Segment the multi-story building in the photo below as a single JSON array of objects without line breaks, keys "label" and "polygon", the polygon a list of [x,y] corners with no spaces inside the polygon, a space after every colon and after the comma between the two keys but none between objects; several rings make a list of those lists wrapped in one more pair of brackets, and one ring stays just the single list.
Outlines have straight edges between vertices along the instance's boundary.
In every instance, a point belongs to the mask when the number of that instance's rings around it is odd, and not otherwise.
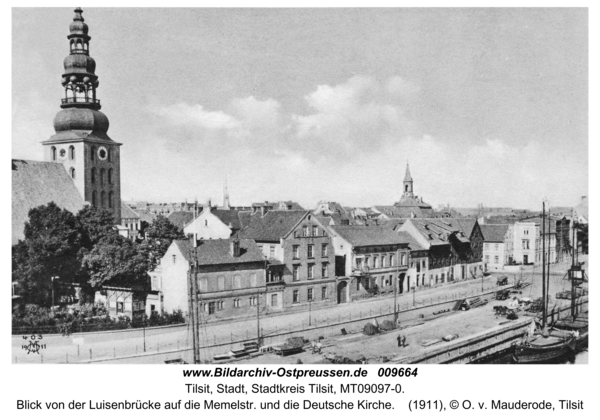
[{"label": "multi-story building", "polygon": [[483,237],[483,259],[486,270],[502,270],[505,265],[512,263],[513,259],[513,247],[514,245],[512,232],[514,225],[480,225]]},{"label": "multi-story building", "polygon": [[268,305],[266,290],[267,261],[254,241],[246,239],[230,239],[204,240],[196,241],[192,239],[174,241],[168,249],[157,268],[149,273],[151,280],[151,292],[147,300],[147,306],[150,311],[165,312],[180,310],[187,314],[189,306],[188,300],[189,292],[188,280],[189,276],[197,283],[198,301],[205,319],[242,317],[256,314],[258,304],[263,312]]},{"label": "multi-story building", "polygon": [[387,226],[329,226],[332,233],[336,259],[336,274],[337,278],[336,293],[338,303],[345,303],[364,295],[380,292],[393,291],[396,285],[398,293],[406,292],[410,286],[406,277],[410,250],[408,246],[410,240],[407,234],[395,232]]},{"label": "multi-story building", "polygon": [[330,232],[310,211],[280,210],[255,212],[246,227],[238,233],[238,237],[254,239],[269,262],[269,268],[267,286],[269,299],[283,301],[283,310],[313,305],[326,305],[335,303],[335,258]]},{"label": "multi-story building", "polygon": [[426,265],[428,280],[426,277],[423,284],[429,287],[448,282],[475,278],[483,274],[484,270],[483,261],[483,237],[479,225],[475,219],[431,218],[426,219],[412,218],[397,226],[395,231],[406,232],[414,238],[418,246],[428,251],[428,260]]},{"label": "multi-story building", "polygon": [[534,264],[538,262],[539,255],[537,253],[537,249],[539,249],[540,239],[540,225],[532,221],[525,221],[523,222],[515,222],[513,230],[513,258],[515,263],[522,264]]}]

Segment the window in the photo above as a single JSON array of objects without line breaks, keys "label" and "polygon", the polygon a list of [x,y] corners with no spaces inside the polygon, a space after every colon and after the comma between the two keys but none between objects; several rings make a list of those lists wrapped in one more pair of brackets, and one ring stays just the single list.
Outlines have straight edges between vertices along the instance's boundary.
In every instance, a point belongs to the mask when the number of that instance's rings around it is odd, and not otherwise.
[{"label": "window", "polygon": [[97,148],[93,147],[90,150],[90,159],[93,163],[95,161],[95,157],[96,149]]},{"label": "window", "polygon": [[494,258],[494,261],[497,265],[499,262],[499,256],[496,255]]},{"label": "window", "polygon": [[70,146],[69,149],[69,158],[70,160],[74,160],[75,158],[75,150],[74,146]]},{"label": "window", "polygon": [[109,208],[113,208],[113,192],[109,192],[108,197],[108,202]]},{"label": "window", "polygon": [[374,261],[374,268],[379,268],[379,259],[376,255],[373,259]]},{"label": "window", "polygon": [[445,275],[443,272],[441,275],[441,282],[443,283],[445,280]]},{"label": "window", "polygon": [[312,235],[313,237],[318,236],[318,226],[313,225],[312,228]]},{"label": "window", "polygon": [[496,251],[500,250],[499,249],[499,244],[496,243],[494,248],[495,248]]},{"label": "window", "polygon": [[204,226],[208,226],[208,220],[204,220]]},{"label": "window", "polygon": [[252,306],[257,306],[257,297],[250,297],[249,300],[249,305]]},{"label": "window", "polygon": [[314,277],[314,264],[308,264],[307,269],[307,278],[309,279],[313,279]]},{"label": "window", "polygon": [[322,249],[321,256],[324,257],[328,257],[328,244],[322,244]]},{"label": "window", "polygon": [[100,184],[103,185],[104,183],[105,174],[105,170],[103,167],[100,171]]},{"label": "window", "polygon": [[96,180],[96,168],[92,168],[91,171],[91,183],[94,184],[95,184]]},{"label": "window", "polygon": [[303,236],[308,237],[309,235],[309,226],[303,226]]},{"label": "window", "polygon": [[175,263],[176,263],[176,256],[174,253],[172,256],[172,262]]},{"label": "window", "polygon": [[328,263],[323,263],[322,266],[322,273],[321,277],[323,278],[327,278],[328,276]]},{"label": "window", "polygon": [[389,260],[389,266],[392,267],[394,266],[394,256],[392,255],[390,255]]},{"label": "window", "polygon": [[321,290],[321,298],[322,300],[327,299],[327,287],[322,287]]},{"label": "window", "polygon": [[224,301],[218,301],[217,304],[217,310],[223,310],[224,306]]},{"label": "window", "polygon": [[489,248],[489,244],[487,243],[484,244],[484,249],[488,250]]},{"label": "window", "polygon": [[370,259],[369,257],[365,257],[365,266],[369,267],[370,269],[371,267],[370,263]]},{"label": "window", "polygon": [[151,284],[152,290],[157,290],[158,288],[158,284],[157,277],[155,276],[152,277],[152,282]]},{"label": "window", "polygon": [[527,229],[523,231],[524,236],[525,235],[529,235],[529,229],[528,231]]},{"label": "window", "polygon": [[113,171],[112,168],[109,168],[108,173],[108,183],[111,184],[113,183],[112,179],[112,175]]},{"label": "window", "polygon": [[257,287],[257,277],[256,273],[252,273],[251,275],[250,273],[250,287]]},{"label": "window", "polygon": [[308,258],[314,258],[314,245],[309,243],[307,253]]},{"label": "window", "polygon": [[223,276],[219,276],[217,279],[217,287],[219,291],[221,291],[225,290],[225,277]]},{"label": "window", "polygon": [[52,160],[55,161],[57,160],[57,152],[55,147],[53,147],[52,146],[51,151]]},{"label": "window", "polygon": [[233,305],[235,308],[239,308],[240,306],[240,299],[234,299],[233,301]]},{"label": "window", "polygon": [[124,311],[124,302],[117,302],[116,305],[117,303],[116,309],[117,313],[123,313]]},{"label": "window", "polygon": [[70,168],[70,177],[71,175],[72,179],[75,179],[76,177],[76,173],[75,168]]},{"label": "window", "polygon": [[270,248],[269,258],[273,259],[275,256],[275,246],[273,245],[271,245]]},{"label": "window", "polygon": [[263,250],[263,247],[264,246],[260,245],[258,246],[260,251],[261,251],[262,254]]},{"label": "window", "polygon": [[522,244],[523,249],[529,249],[530,241],[528,240],[524,240],[523,239]]},{"label": "window", "polygon": [[422,266],[423,270],[427,268],[426,267],[427,265],[425,260],[422,261]]},{"label": "window", "polygon": [[204,293],[208,291],[208,279],[207,277],[203,277],[198,280],[198,290],[200,293]]},{"label": "window", "polygon": [[294,265],[293,268],[293,281],[299,281],[299,270],[300,266],[298,265]]},{"label": "window", "polygon": [[313,299],[313,288],[308,288],[307,293],[307,299],[308,301],[312,301]]},{"label": "window", "polygon": [[208,311],[209,315],[212,314],[214,314],[215,310],[215,302],[209,302],[208,307]]},{"label": "window", "polygon": [[299,245],[293,245],[293,250],[292,248],[293,254],[293,259],[298,259],[300,258],[299,251]]},{"label": "window", "polygon": [[489,257],[491,256],[487,255],[485,257],[485,261],[488,262],[489,262]]},{"label": "window", "polygon": [[406,254],[404,253],[402,254],[401,255],[401,261],[400,265],[404,266],[405,265],[407,264],[406,258]]},{"label": "window", "polygon": [[362,268],[363,260],[360,258],[356,258],[355,266],[357,269],[361,269]]},{"label": "window", "polygon": [[108,162],[111,162],[112,161],[111,150],[109,147],[107,150],[107,158]]},{"label": "window", "polygon": [[278,295],[276,294],[272,294],[271,297],[271,306],[274,307],[278,306]]},{"label": "window", "polygon": [[240,289],[242,288],[241,281],[241,277],[239,274],[235,274],[233,280],[233,288],[236,289]]},{"label": "window", "polygon": [[386,257],[384,256],[382,256],[381,259],[381,264],[383,268],[387,267],[387,261],[388,261]]},{"label": "window", "polygon": [[391,275],[389,275],[389,279],[387,285],[391,286],[393,283],[393,276]]},{"label": "window", "polygon": [[299,303],[299,292],[298,290],[294,290],[293,293],[293,303]]}]

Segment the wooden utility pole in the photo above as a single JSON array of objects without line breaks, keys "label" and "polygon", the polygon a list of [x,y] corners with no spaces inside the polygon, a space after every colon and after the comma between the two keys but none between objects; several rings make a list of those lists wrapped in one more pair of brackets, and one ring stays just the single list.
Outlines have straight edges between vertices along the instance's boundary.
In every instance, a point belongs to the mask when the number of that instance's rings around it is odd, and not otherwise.
[{"label": "wooden utility pole", "polygon": [[542,224],[542,285],[543,286],[542,293],[543,293],[542,300],[543,305],[542,320],[542,328],[546,328],[547,306],[547,301],[546,297],[547,293],[546,286],[546,275],[545,271],[546,267],[545,260],[545,238],[544,240],[545,234],[545,201],[543,201]]},{"label": "wooden utility pole", "polygon": [[194,294],[193,285],[193,276],[192,272],[193,268],[192,252],[190,249],[189,254],[189,259],[188,282],[188,317],[189,327],[192,331],[193,351],[193,361],[195,365],[197,363],[196,356],[196,350],[197,346],[195,329],[196,330],[194,309],[193,298]]}]

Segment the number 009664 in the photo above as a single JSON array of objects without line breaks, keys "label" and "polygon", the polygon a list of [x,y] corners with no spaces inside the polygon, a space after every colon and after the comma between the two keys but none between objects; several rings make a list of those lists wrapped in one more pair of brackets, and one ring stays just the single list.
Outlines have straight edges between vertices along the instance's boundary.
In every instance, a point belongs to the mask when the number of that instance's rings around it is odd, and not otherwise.
[{"label": "number 009664", "polygon": [[418,368],[410,369],[412,368],[388,368],[390,367],[383,368],[383,367],[378,370],[378,377],[407,377],[412,376],[416,377],[417,375]]}]

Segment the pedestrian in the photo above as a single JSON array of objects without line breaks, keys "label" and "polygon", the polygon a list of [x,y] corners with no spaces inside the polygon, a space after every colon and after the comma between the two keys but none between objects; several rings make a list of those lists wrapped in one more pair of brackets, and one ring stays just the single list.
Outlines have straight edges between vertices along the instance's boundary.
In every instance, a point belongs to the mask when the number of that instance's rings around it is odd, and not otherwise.
[{"label": "pedestrian", "polygon": [[401,347],[402,345],[402,336],[400,335],[398,335],[397,338],[398,347]]},{"label": "pedestrian", "polygon": [[404,334],[402,337],[402,347],[405,347],[406,345],[406,337]]},{"label": "pedestrian", "polygon": [[318,354],[321,354],[322,349],[322,345],[320,341],[316,343],[316,350]]}]

